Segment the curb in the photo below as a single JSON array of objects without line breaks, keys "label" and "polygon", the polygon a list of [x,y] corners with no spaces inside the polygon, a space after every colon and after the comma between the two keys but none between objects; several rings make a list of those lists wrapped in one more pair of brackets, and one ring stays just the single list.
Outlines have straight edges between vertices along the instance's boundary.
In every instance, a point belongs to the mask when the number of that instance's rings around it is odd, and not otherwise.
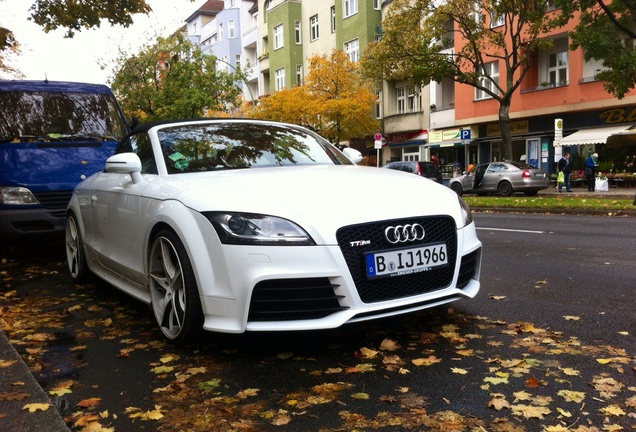
[{"label": "curb", "polygon": [[[0,406],[0,430],[7,432],[71,432],[54,405],[31,373],[21,357],[9,341],[5,334],[0,330],[0,362],[8,365],[0,368],[0,393],[2,402]],[[30,404],[42,404],[41,407],[46,409],[36,409],[32,412],[24,407]]]}]

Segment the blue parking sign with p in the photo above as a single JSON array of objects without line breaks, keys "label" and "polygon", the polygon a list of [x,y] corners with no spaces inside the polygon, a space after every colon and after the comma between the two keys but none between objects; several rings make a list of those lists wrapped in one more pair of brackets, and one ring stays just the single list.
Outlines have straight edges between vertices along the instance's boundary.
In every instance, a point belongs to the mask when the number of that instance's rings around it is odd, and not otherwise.
[{"label": "blue parking sign with p", "polygon": [[470,140],[471,138],[471,130],[469,129],[463,129],[459,132],[461,132],[461,140]]}]

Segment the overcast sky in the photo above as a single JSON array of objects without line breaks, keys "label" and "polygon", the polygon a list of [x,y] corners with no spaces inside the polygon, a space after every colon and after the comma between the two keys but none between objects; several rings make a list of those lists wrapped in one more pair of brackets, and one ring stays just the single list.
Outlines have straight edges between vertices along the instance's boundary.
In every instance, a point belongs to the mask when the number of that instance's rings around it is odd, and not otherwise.
[{"label": "overcast sky", "polygon": [[[65,30],[59,29],[47,34],[38,26],[27,20],[32,0],[0,0],[0,24],[12,31],[21,45],[22,54],[9,64],[18,69],[25,75],[25,79],[87,82],[105,84],[112,75],[112,62],[117,56],[119,47],[130,53],[137,53],[140,47],[152,40],[155,35],[159,34],[164,36],[170,34],[184,24],[184,20],[205,3],[205,0],[147,0],[154,11],[148,16],[135,14],[133,25],[127,29],[120,26],[111,27],[108,23],[103,23],[100,29],[77,32],[73,39],[64,39]],[[108,66],[104,69],[100,68],[104,64]],[[8,77],[0,75],[0,79]]]}]

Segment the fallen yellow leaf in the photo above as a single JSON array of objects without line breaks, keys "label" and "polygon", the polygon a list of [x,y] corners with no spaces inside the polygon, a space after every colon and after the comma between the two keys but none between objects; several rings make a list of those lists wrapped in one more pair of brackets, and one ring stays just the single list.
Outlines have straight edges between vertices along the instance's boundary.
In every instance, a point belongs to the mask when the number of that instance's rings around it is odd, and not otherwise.
[{"label": "fallen yellow leaf", "polygon": [[442,360],[432,355],[427,358],[420,358],[412,360],[412,363],[417,366],[430,366],[436,363],[438,363],[442,361]]},{"label": "fallen yellow leaf", "polygon": [[22,410],[27,410],[31,413],[33,413],[37,411],[45,411],[49,409],[51,405],[47,403],[30,403],[32,404],[27,404],[23,406]]}]

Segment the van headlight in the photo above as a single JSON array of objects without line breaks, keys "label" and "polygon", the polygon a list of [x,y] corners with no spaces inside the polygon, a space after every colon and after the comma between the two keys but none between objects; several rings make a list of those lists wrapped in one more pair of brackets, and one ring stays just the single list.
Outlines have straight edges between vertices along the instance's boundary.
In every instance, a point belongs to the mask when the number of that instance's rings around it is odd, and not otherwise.
[{"label": "van headlight", "polygon": [[9,205],[35,205],[40,204],[29,189],[22,187],[0,187],[0,204]]}]

